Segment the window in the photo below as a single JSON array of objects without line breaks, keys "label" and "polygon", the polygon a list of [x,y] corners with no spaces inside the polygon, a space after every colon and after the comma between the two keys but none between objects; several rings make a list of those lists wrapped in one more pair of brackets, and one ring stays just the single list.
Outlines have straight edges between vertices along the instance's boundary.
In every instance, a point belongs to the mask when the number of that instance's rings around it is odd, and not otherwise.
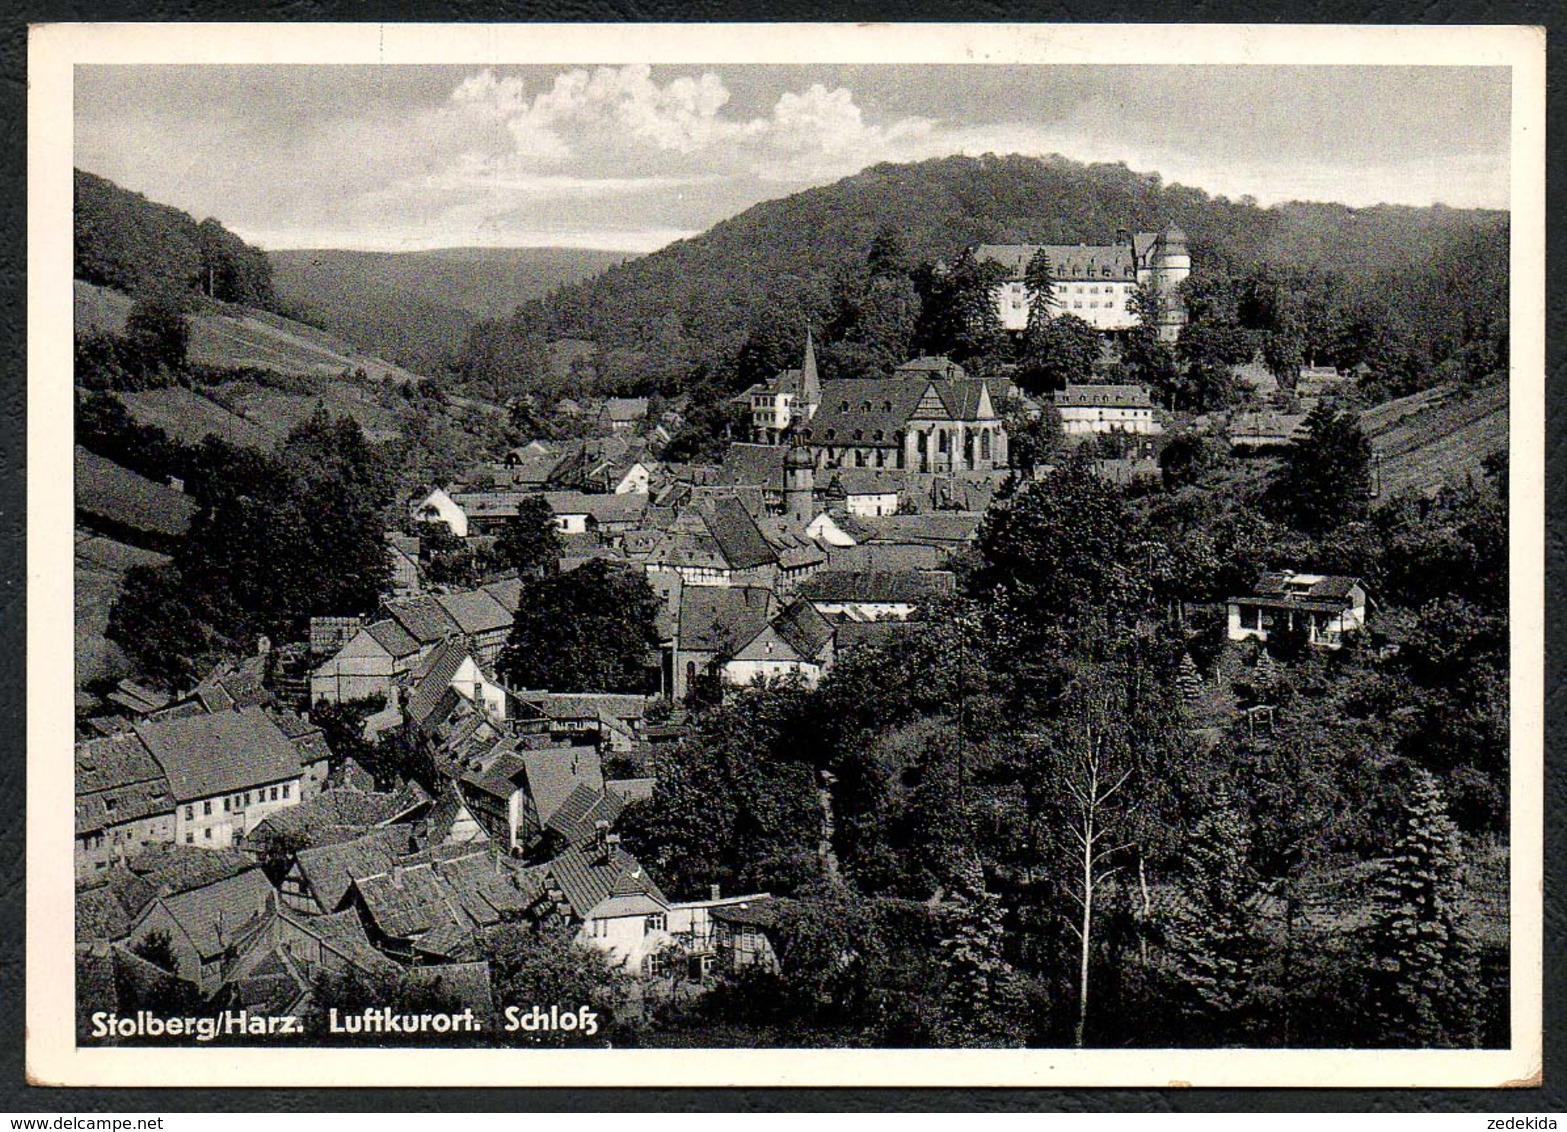
[{"label": "window", "polygon": [[194,844],[194,833],[188,831],[185,835],[185,844]]},{"label": "window", "polygon": [[1243,629],[1256,630],[1259,626],[1258,610],[1256,607],[1240,606],[1240,624]]},{"label": "window", "polygon": [[269,800],[276,801],[279,799],[279,789],[277,786],[273,786],[270,790],[270,796]]},{"label": "window", "polygon": [[212,812],[212,802],[208,800],[203,802],[203,816],[211,816]]},{"label": "window", "polygon": [[860,411],[868,414],[871,410],[871,402],[867,400],[861,403]]},{"label": "window", "polygon": [[231,811],[231,800],[228,796],[223,799],[223,810],[226,814]]},{"label": "window", "polygon": [[185,820],[190,821],[194,819],[194,807],[188,804],[185,808]]},{"label": "window", "polygon": [[644,928],[645,934],[650,934],[657,931],[662,931],[666,930],[666,915],[662,913],[646,915]]},{"label": "window", "polygon": [[104,809],[106,813],[110,813],[114,812],[117,806],[117,799],[111,798],[104,798]]},{"label": "window", "polygon": [[210,841],[212,838],[212,831],[211,827],[207,827],[204,831],[204,838]]},{"label": "window", "polygon": [[889,400],[883,402],[882,408],[884,412],[889,413],[893,412],[893,403]]},{"label": "window", "polygon": [[945,430],[938,431],[938,452],[943,453],[948,453],[950,445],[949,433]]},{"label": "window", "polygon": [[991,436],[990,431],[986,430],[981,433],[980,451],[982,460],[991,460]]},{"label": "window", "polygon": [[243,799],[244,804],[247,808],[251,803],[251,792],[244,792]]},{"label": "window", "polygon": [[855,466],[863,468],[867,466],[866,454],[863,449],[855,449]]},{"label": "window", "polygon": [[655,953],[646,957],[645,964],[647,974],[652,978],[667,977],[670,972],[670,965],[668,956],[663,953]]},{"label": "window", "polygon": [[282,787],[282,799],[287,800],[290,796],[291,784],[285,783]]},{"label": "window", "polygon": [[853,432],[853,439],[858,442],[863,440],[865,434],[863,429],[855,429]]},{"label": "window", "polygon": [[840,403],[840,411],[844,413],[848,412],[850,408],[850,404],[846,399]]}]

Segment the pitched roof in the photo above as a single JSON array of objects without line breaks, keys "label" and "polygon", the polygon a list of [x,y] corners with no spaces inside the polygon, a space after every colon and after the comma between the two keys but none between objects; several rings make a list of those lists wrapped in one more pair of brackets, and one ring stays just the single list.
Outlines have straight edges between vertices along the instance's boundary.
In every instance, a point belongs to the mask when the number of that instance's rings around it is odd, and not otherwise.
[{"label": "pitched roof", "polygon": [[737,926],[748,926],[766,929],[776,925],[782,902],[769,896],[735,902],[716,904],[709,908],[708,914],[712,919]]},{"label": "pitched roof", "polygon": [[[414,782],[397,792],[371,793],[348,789],[326,790],[294,806],[274,812],[261,821],[247,837],[247,842],[254,842],[267,834],[292,834],[307,837],[311,845],[351,840],[369,831],[370,827],[379,826],[400,818],[407,818],[428,808],[431,802],[429,795]],[[343,837],[337,832],[321,838],[323,830],[353,830]]]},{"label": "pitched roof", "polygon": [[537,691],[524,691],[516,694],[518,699],[537,708],[552,720],[571,721],[592,720],[601,715],[624,720],[637,720],[643,717],[647,704],[646,697],[636,694],[602,693],[572,693]]},{"label": "pitched roof", "polygon": [[811,661],[818,659],[823,649],[832,639],[833,634],[832,627],[807,600],[798,599],[785,608],[772,622],[773,629],[798,655],[802,660]]},{"label": "pitched roof", "polygon": [[602,793],[604,786],[601,757],[595,747],[567,747],[525,751],[520,755],[528,793],[533,800],[540,823],[547,825],[580,785],[596,793]]},{"label": "pitched roof", "polygon": [[636,859],[615,845],[602,857],[595,849],[571,848],[546,864],[545,873],[559,888],[574,915],[580,920],[585,920],[612,896],[643,896],[666,908],[669,901]]},{"label": "pitched roof", "polygon": [[688,586],[680,594],[678,631],[681,648],[697,651],[725,652],[737,647],[752,636],[776,611],[776,600],[771,590],[758,587]]},{"label": "pitched roof", "polygon": [[416,653],[420,647],[420,643],[407,633],[397,621],[390,619],[385,619],[368,625],[364,631],[391,656],[397,660]]},{"label": "pitched roof", "polygon": [[[1133,248],[1124,244],[1101,245],[981,244],[975,250],[975,258],[980,262],[996,262],[1005,267],[1011,280],[1022,280],[1029,263],[1038,252],[1044,251],[1050,263],[1052,278],[1057,281],[1135,281],[1136,275]],[[1147,243],[1152,245],[1155,234],[1146,233]]]},{"label": "pitched roof", "polygon": [[948,379],[965,379],[969,377],[963,367],[944,355],[922,355],[896,366],[894,373],[904,374],[919,374]]},{"label": "pitched roof", "polygon": [[651,800],[657,781],[657,777],[639,777],[635,778],[606,780],[606,791],[616,796],[623,806],[634,802]]},{"label": "pitched roof", "polygon": [[260,869],[253,869],[207,886],[160,898],[165,908],[192,942],[203,959],[218,955],[235,942],[235,937],[274,901],[274,890]]},{"label": "pitched roof", "polygon": [[[925,514],[866,517],[856,517],[852,520],[852,532],[857,538],[862,532],[865,537],[859,540],[891,543],[944,544],[973,542],[983,514],[970,512],[933,512]],[[847,520],[843,525],[848,529],[851,525]]]},{"label": "pitched roof", "polygon": [[601,783],[596,790],[588,781],[578,781],[566,798],[545,822],[545,827],[561,835],[569,845],[585,845],[595,837],[599,820],[612,825],[623,807],[619,798],[610,794]]},{"label": "pitched roof", "polygon": [[736,486],[758,486],[771,491],[782,492],[784,487],[784,456],[788,450],[786,446],[735,442],[730,444],[724,453],[722,461],[714,473],[712,482],[719,485]]},{"label": "pitched roof", "polygon": [[884,571],[825,570],[818,573],[800,583],[798,593],[809,601],[818,602],[920,603],[938,594],[952,592],[954,579],[950,573],[925,571]]},{"label": "pitched roof", "polygon": [[419,644],[430,644],[461,628],[432,595],[421,595],[385,602],[384,611]]},{"label": "pitched roof", "polygon": [[442,642],[426,657],[412,677],[413,689],[407,700],[406,711],[409,718],[421,724],[440,707],[458,670],[471,654],[468,644],[463,638],[454,636]]},{"label": "pitched roof", "polygon": [[604,402],[603,414],[612,421],[627,422],[642,420],[648,415],[648,398],[644,397],[621,398],[611,397]]},{"label": "pitched roof", "polygon": [[750,514],[739,500],[731,498],[714,498],[703,508],[703,519],[708,531],[724,560],[732,569],[743,570],[777,562],[776,555]]},{"label": "pitched roof", "polygon": [[1152,408],[1151,393],[1146,386],[1127,384],[1084,385],[1068,384],[1065,389],[1054,393],[1053,400],[1058,407],[1106,407]]},{"label": "pitched roof", "polygon": [[[959,421],[994,420],[994,407],[986,405],[988,390],[987,383],[983,380],[966,378],[938,381],[931,384],[945,411],[945,419]],[[987,416],[981,412],[986,408],[990,409]]]},{"label": "pitched roof", "polygon": [[233,711],[138,723],[134,729],[167,777],[176,801],[206,798],[299,776],[300,752],[267,714],[256,706]]},{"label": "pitched roof", "polygon": [[375,830],[353,840],[301,851],[296,855],[296,866],[307,882],[318,904],[326,911],[336,911],[354,876],[374,874],[385,871],[399,855],[408,851],[411,841],[409,829],[394,826]]},{"label": "pitched roof", "polygon": [[640,521],[648,506],[648,495],[633,492],[621,493],[546,492],[542,495],[555,515],[585,514],[601,524],[634,523]]},{"label": "pitched roof", "polygon": [[899,494],[907,490],[908,481],[905,473],[869,468],[844,467],[834,471],[829,492],[834,488],[845,496]]},{"label": "pitched roof", "polygon": [[435,598],[441,607],[466,635],[476,635],[509,628],[513,621],[513,614],[494,596],[483,589],[446,593]]},{"label": "pitched roof", "polygon": [[175,804],[162,768],[133,732],[77,744],[75,750],[75,832],[79,835],[156,814],[172,812]]},{"label": "pitched roof", "polygon": [[814,446],[828,445],[872,447],[897,447],[896,433],[907,426],[932,382],[928,376],[916,374],[886,378],[837,380],[824,383],[820,408],[808,424],[801,431],[801,437]]},{"label": "pitched roof", "polygon": [[1323,611],[1334,611],[1344,608],[1355,587],[1362,584],[1359,578],[1348,576],[1328,576],[1281,571],[1261,573],[1247,598],[1270,599],[1277,602]]},{"label": "pitched roof", "polygon": [[506,578],[485,584],[482,589],[497,601],[508,613],[515,614],[520,605],[524,582],[519,578]]}]

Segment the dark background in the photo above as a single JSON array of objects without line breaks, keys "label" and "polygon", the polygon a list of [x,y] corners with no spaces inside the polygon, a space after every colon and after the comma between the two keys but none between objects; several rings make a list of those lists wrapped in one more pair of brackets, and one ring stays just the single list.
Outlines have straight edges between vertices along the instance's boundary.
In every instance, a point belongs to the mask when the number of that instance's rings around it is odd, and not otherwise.
[{"label": "dark background", "polygon": [[0,24],[0,337],[8,362],[0,371],[0,721],[0,793],[6,819],[0,822],[0,1110],[21,1114],[186,1111],[584,1111],[1068,1111],[1463,1111],[1507,1116],[1563,1112],[1564,1043],[1556,1022],[1563,988],[1564,910],[1559,888],[1567,796],[1554,723],[1561,718],[1563,696],[1555,663],[1565,623],[1556,599],[1564,583],[1558,522],[1563,498],[1562,422],[1556,410],[1563,383],[1564,304],[1547,304],[1546,573],[1546,717],[1545,1070],[1543,1087],[1522,1090],[1132,1089],[897,1090],[893,1089],[603,1089],[585,1098],[581,1089],[355,1090],[211,1089],[165,1090],[32,1089],[24,1077],[25,800],[25,471],[26,463],[25,300],[26,24],[69,21],[709,21],[1217,22],[1395,24],[1528,24],[1548,27],[1547,295],[1559,295],[1563,266],[1548,254],[1556,245],[1563,174],[1560,14],[1557,0],[1486,3],[1481,0],[1163,0],[1063,0],[1001,4],[988,0],[884,0],[855,4],[835,0],[554,0],[541,4],[480,0],[412,3],[407,0],[34,0]]}]

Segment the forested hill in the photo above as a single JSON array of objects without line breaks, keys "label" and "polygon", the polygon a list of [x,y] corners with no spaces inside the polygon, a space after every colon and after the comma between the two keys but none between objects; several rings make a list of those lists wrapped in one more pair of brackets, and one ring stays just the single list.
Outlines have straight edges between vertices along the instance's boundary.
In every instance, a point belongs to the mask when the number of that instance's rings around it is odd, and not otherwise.
[{"label": "forested hill", "polygon": [[209,218],[199,222],[181,210],[152,201],[89,172],[77,169],[74,178],[74,276],[80,280],[130,293],[200,293],[219,300],[275,311],[279,305],[272,285],[271,268],[265,254]]},{"label": "forested hill", "polygon": [[277,291],[283,302],[315,323],[367,349],[419,372],[433,372],[462,351],[469,329],[479,321],[508,315],[517,305],[627,259],[630,253],[559,247],[525,248],[453,248],[401,253],[301,249],[268,252]]},{"label": "forested hill", "polygon": [[1065,158],[947,157],[913,164],[880,164],[836,183],[758,205],[700,235],[627,263],[522,308],[513,324],[482,327],[470,345],[469,359],[531,336],[581,339],[638,353],[641,379],[669,380],[693,364],[731,360],[761,318],[819,318],[830,309],[833,278],[861,263],[877,231],[889,226],[901,233],[911,258],[953,260],[963,248],[982,242],[1106,243],[1118,229],[1155,229],[1176,222],[1188,233],[1195,260],[1239,274],[1266,264],[1341,276],[1345,286],[1371,293],[1426,288],[1428,270],[1474,274],[1479,255],[1483,286],[1494,286],[1499,270],[1505,294],[1505,212],[1385,206],[1358,210],[1330,204],[1296,204],[1264,209],[1247,200],[1233,201],[1114,165],[1084,165]]}]

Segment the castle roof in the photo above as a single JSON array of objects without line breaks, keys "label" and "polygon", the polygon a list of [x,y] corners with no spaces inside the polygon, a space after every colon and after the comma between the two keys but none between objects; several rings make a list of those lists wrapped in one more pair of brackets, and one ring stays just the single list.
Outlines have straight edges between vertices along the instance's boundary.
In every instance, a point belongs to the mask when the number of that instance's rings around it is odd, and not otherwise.
[{"label": "castle roof", "polygon": [[[997,262],[1005,268],[1011,281],[1020,281],[1024,278],[1028,265],[1035,255],[1043,251],[1050,262],[1052,277],[1057,281],[1135,281],[1136,275],[1134,246],[1123,244],[1098,245],[996,244],[981,244],[975,251],[975,258],[981,262]],[[1153,234],[1147,234],[1150,246],[1154,239]]]}]

